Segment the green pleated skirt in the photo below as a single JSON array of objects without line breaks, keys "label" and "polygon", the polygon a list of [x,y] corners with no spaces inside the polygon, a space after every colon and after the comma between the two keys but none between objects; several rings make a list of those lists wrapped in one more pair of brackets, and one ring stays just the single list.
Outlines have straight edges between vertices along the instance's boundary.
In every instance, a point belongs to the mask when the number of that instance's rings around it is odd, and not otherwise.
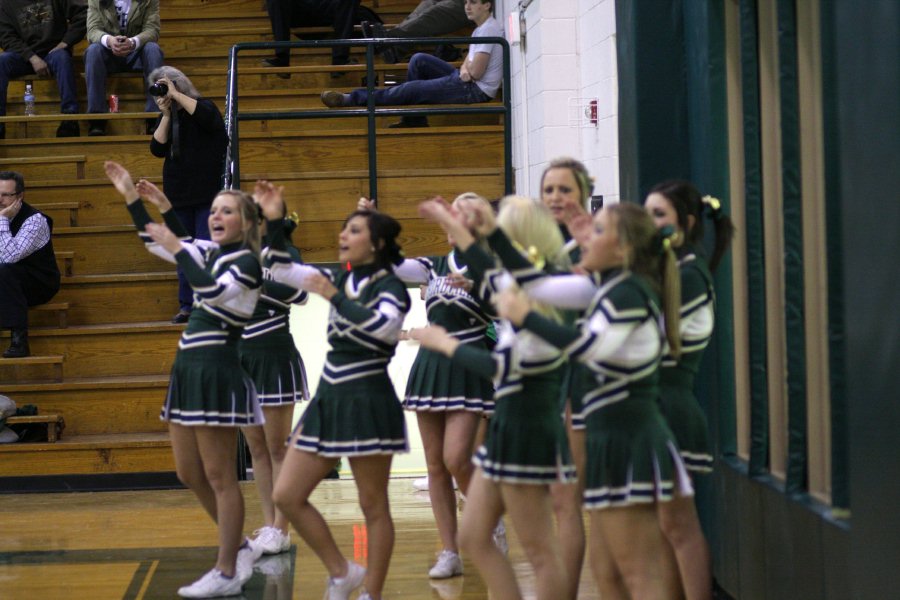
[{"label": "green pleated skirt", "polygon": [[676,493],[681,496],[693,495],[690,478],[680,455],[673,435],[666,424],[655,400],[651,398],[628,398],[592,412],[586,417],[586,463],[584,508],[592,510],[671,500]]},{"label": "green pleated skirt", "polygon": [[377,375],[333,384],[321,378],[315,396],[309,404],[292,435],[292,445],[297,449],[328,457],[359,456],[400,453],[409,451],[403,409],[386,372]]},{"label": "green pleated skirt", "polygon": [[693,393],[693,378],[677,373],[668,373],[669,369],[662,369],[660,383],[660,409],[677,442],[683,460],[689,472],[702,474],[711,472],[713,467],[713,458],[706,415]]},{"label": "green pleated skirt", "polygon": [[463,410],[490,415],[494,409],[492,382],[471,372],[442,354],[420,347],[408,377],[404,403],[405,409],[413,411],[452,411]]},{"label": "green pleated skirt", "polygon": [[294,344],[291,336],[277,330],[274,334],[258,336],[249,340],[242,340],[240,347],[241,363],[244,369],[252,378],[256,387],[259,402],[263,407],[285,405],[303,401],[309,398],[309,393],[305,368],[301,357]]},{"label": "green pleated skirt", "polygon": [[576,475],[568,444],[564,422],[559,412],[560,384],[560,371],[523,378],[521,392],[505,396],[497,401],[495,411],[488,424],[487,434],[484,443],[475,454],[473,461],[482,471],[484,476],[494,481],[506,483],[545,485],[558,482],[567,483],[574,482]]},{"label": "green pleated skirt", "polygon": [[178,351],[173,365],[165,403],[159,416],[162,420],[189,426],[244,426],[261,425],[264,421],[256,395],[254,383],[248,374],[242,369],[236,346],[230,343],[225,345]]}]

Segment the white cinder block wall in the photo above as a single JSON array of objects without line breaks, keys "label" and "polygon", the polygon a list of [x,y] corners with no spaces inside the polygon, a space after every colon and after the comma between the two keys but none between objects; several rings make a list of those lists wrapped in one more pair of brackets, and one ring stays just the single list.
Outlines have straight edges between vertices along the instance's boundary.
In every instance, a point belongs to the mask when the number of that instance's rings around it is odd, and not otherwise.
[{"label": "white cinder block wall", "polygon": [[[511,12],[524,15],[524,39],[512,41],[513,160],[517,193],[538,197],[540,176],[550,159],[569,154],[583,161],[595,179],[595,194],[603,194],[605,201],[619,201],[617,122],[617,98],[615,0],[532,0],[497,0],[496,13],[507,29]],[[597,99],[599,124],[590,125],[583,113],[591,99]]]}]

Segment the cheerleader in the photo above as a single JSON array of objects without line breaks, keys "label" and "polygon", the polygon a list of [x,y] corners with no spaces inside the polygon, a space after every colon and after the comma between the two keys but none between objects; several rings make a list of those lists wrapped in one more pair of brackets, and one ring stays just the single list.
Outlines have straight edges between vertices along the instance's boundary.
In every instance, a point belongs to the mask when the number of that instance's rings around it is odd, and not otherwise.
[{"label": "cheerleader", "polygon": [[[467,370],[441,354],[420,346],[409,375],[404,403],[407,410],[415,411],[425,453],[428,472],[428,489],[442,547],[436,562],[429,571],[429,578],[440,579],[461,575],[463,570],[457,544],[456,496],[453,486],[454,478],[462,494],[466,496],[474,467],[471,461],[476,432],[482,415],[490,415],[493,411],[493,386],[490,379]],[[395,272],[403,281],[425,285],[425,299],[428,324],[441,326],[462,343],[487,351],[486,333],[491,324],[491,317],[485,311],[485,304],[470,295],[471,281],[467,276],[468,266],[458,252],[453,250],[444,257],[408,259],[396,267]],[[486,201],[475,193],[459,195],[453,204],[479,203],[490,209]],[[372,207],[372,203],[361,200],[360,206]],[[448,235],[448,243],[453,247],[453,237]]]},{"label": "cheerleader", "polygon": [[[563,351],[568,358],[585,363],[595,375],[595,388],[582,399],[586,427],[586,463],[584,505],[591,517],[591,564],[604,598],[665,598],[679,594],[678,576],[668,545],[660,530],[660,510],[676,496],[692,496],[690,481],[672,435],[658,409],[658,368],[667,338],[673,355],[678,356],[678,280],[672,253],[646,213],[634,205],[623,203],[604,208],[594,220],[594,228],[583,249],[581,267],[602,275],[601,287],[592,289],[588,279],[574,275],[572,287],[559,278],[553,281],[557,295],[571,305],[581,302],[587,303],[586,319],[579,329],[552,322],[532,309],[526,296],[509,289],[497,298],[500,315]],[[620,579],[606,572],[605,556],[611,556]],[[662,301],[666,331],[661,330],[659,282],[664,281]],[[660,255],[666,257],[660,268]]]},{"label": "cheerleader", "polygon": [[[330,600],[344,600],[364,582],[366,591],[359,599],[380,600],[394,542],[394,529],[389,507],[387,489],[393,453],[408,451],[403,410],[386,371],[410,303],[405,286],[391,271],[402,255],[396,241],[401,226],[392,218],[376,211],[354,211],[348,218],[338,238],[340,263],[351,263],[351,270],[327,275],[312,266],[297,264],[285,250],[281,188],[270,188],[268,193],[257,195],[267,221],[270,244],[266,257],[274,280],[321,295],[331,303],[328,324],[329,350],[317,392],[290,438],[288,453],[274,489],[274,501],[330,572],[325,596]],[[321,514],[308,500],[318,483],[330,472],[340,457],[348,457],[368,531],[368,570],[344,558]]]},{"label": "cheerleader", "polygon": [[[205,598],[240,594],[243,585],[251,576],[255,553],[247,541],[241,542],[244,514],[243,498],[237,479],[237,427],[258,426],[264,422],[252,381],[241,367],[237,349],[241,333],[251,316],[260,293],[261,271],[259,260],[258,211],[251,197],[237,190],[223,190],[214,199],[209,220],[212,241],[188,239],[163,192],[144,179],[135,186],[126,168],[109,160],[104,164],[107,175],[124,198],[141,238],[151,253],[180,265],[194,290],[194,307],[179,344],[161,417],[168,425],[179,480],[192,490],[218,527],[219,545],[216,566],[195,582],[178,590],[180,597]],[[153,223],[140,200],[142,196],[159,208],[166,225]]]},{"label": "cheerleader", "polygon": [[[473,372],[494,378],[496,405],[484,443],[475,454],[476,471],[471,480],[460,532],[460,545],[473,559],[486,583],[492,598],[501,600],[522,598],[510,563],[494,543],[492,533],[501,515],[507,512],[534,571],[538,600],[558,598],[561,590],[567,589],[567,580],[553,528],[549,484],[556,482],[573,482],[575,477],[558,403],[563,357],[560,352],[531,333],[514,329],[509,322],[500,322],[497,344],[493,352],[466,344],[437,326],[412,330],[411,335],[425,347],[442,354]],[[528,198],[508,197],[503,200],[498,220],[509,236],[527,250],[529,257],[542,266],[548,256],[550,262],[561,256],[562,236],[546,208]],[[438,222],[453,239],[470,268],[478,288],[495,286],[495,276],[499,275],[490,256],[478,247],[466,226],[441,201],[433,200],[420,205],[422,215]],[[551,321],[558,316],[554,310],[547,309]]]},{"label": "cheerleader", "polygon": [[[645,201],[645,207],[659,228],[668,227],[675,230],[672,244],[677,256],[681,282],[680,329],[681,355],[677,358],[669,354],[663,358],[660,374],[660,407],[675,436],[687,469],[693,475],[710,473],[713,461],[706,417],[693,392],[695,376],[698,372],[703,352],[711,337],[714,324],[714,288],[711,274],[730,245],[734,229],[729,217],[723,213],[719,201],[709,196],[702,197],[697,189],[688,181],[672,180],[660,183],[651,189]],[[677,497],[660,511],[660,519],[663,532],[673,548],[687,600],[709,600],[712,596],[710,552],[701,528],[693,499],[689,497]],[[714,223],[715,243],[709,266],[697,250],[702,245],[704,215],[709,216]]]},{"label": "cheerleader", "polygon": [[[585,535],[581,502],[585,462],[584,449],[584,421],[581,411],[581,398],[586,389],[581,383],[590,379],[584,366],[577,362],[568,362],[562,389],[562,398],[570,447],[579,477],[575,485],[553,484],[551,490],[563,561],[567,569],[569,588],[563,597],[574,600],[577,596],[585,549]],[[542,203],[547,206],[558,225],[565,241],[565,249],[573,265],[577,265],[581,258],[580,247],[569,231],[567,222],[588,215],[585,205],[593,189],[591,177],[582,163],[572,158],[564,157],[552,160],[542,174],[540,186]]]},{"label": "cheerleader", "polygon": [[[309,398],[305,368],[289,329],[290,305],[304,305],[309,297],[306,292],[274,281],[267,269],[263,269],[263,288],[254,312],[242,335],[240,353],[242,366],[254,381],[265,419],[264,427],[250,427],[242,429],[251,453],[255,483],[259,494],[265,523],[256,533],[251,545],[262,554],[277,554],[290,550],[291,543],[287,518],[275,508],[272,498],[273,483],[280,472],[286,452],[285,442],[291,431],[295,404]],[[284,220],[287,243],[287,251],[296,262],[300,262],[300,253],[289,241],[290,232],[296,225],[294,221]],[[263,219],[260,229],[264,251],[269,246],[266,223]],[[269,182],[257,182],[256,194],[265,193]]]}]

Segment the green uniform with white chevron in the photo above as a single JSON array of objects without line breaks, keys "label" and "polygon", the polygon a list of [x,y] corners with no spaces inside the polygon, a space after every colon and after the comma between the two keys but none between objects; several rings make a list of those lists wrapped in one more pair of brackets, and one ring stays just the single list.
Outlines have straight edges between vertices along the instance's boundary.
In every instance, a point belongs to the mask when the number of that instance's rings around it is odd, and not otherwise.
[{"label": "green uniform with white chevron", "polygon": [[[402,280],[411,283],[427,284],[425,295],[426,311],[429,325],[440,325],[462,343],[488,352],[486,333],[491,323],[491,318],[485,311],[485,304],[475,299],[468,291],[450,284],[447,277],[452,274],[466,275],[468,268],[462,258],[454,252],[442,257],[407,259],[394,270]],[[471,372],[442,354],[420,347],[409,374],[404,404],[409,411],[448,411],[463,410],[490,415],[494,411],[493,385],[490,379]]]},{"label": "green uniform with white chevron", "polygon": [[[559,394],[564,358],[558,350],[528,331],[516,329],[507,321],[501,321],[498,330],[498,341],[493,351],[475,348],[467,344],[460,344],[451,359],[478,374],[493,378],[495,386],[495,411],[489,422],[486,438],[473,459],[485,476],[497,482],[523,484],[571,483],[575,481],[575,470],[571,457],[564,425],[559,412]],[[472,274],[478,295],[485,297],[498,290],[498,281],[505,274],[481,248],[473,244],[463,254]]]},{"label": "green uniform with white chevron", "polygon": [[164,222],[181,241],[182,249],[173,256],[151,239],[144,229],[151,219],[142,203],[136,201],[128,207],[141,238],[150,252],[180,266],[194,291],[193,310],[180,340],[172,370],[165,404],[161,412],[161,419],[187,426],[237,426],[262,425],[263,419],[252,378],[241,368],[237,347],[243,330],[253,313],[260,291],[262,273],[259,259],[248,249],[238,243],[221,246],[211,241],[190,239],[173,210],[163,213]]},{"label": "green uniform with white chevron", "polygon": [[681,283],[680,333],[681,339],[681,356],[677,361],[668,354],[663,358],[660,374],[660,403],[662,411],[677,440],[680,451],[688,470],[699,473],[709,473],[712,469],[713,460],[706,416],[694,394],[694,379],[699,370],[703,352],[710,340],[714,324],[714,306],[715,300],[712,276],[704,259],[696,254],[693,249],[686,245],[679,249],[679,268]]},{"label": "green uniform with white chevron", "polygon": [[[268,269],[264,269],[262,291],[254,312],[243,333],[240,346],[241,363],[255,383],[260,404],[265,407],[292,404],[309,398],[307,379],[304,365],[289,329],[290,305],[304,305],[308,298],[307,292],[276,282]],[[290,244],[287,250],[296,262],[301,262],[300,252]],[[267,247],[267,239],[262,241]]]},{"label": "green uniform with white chevron", "polygon": [[338,291],[331,299],[327,330],[330,347],[316,393],[295,430],[295,448],[328,457],[357,456],[406,452],[408,447],[403,410],[387,372],[387,366],[394,353],[404,318],[410,307],[410,301],[404,284],[388,269],[367,265],[336,273],[296,263],[286,250],[281,223],[269,220],[270,246],[264,257],[274,280],[302,290],[312,273],[323,273],[331,278]]},{"label": "green uniform with white chevron", "polygon": [[[595,292],[580,330],[555,323],[531,311],[522,326],[562,349],[565,355],[586,365],[594,379],[594,388],[583,397],[586,426],[586,464],[584,505],[587,510],[671,500],[677,484],[681,495],[692,495],[690,481],[674,440],[658,406],[658,368],[664,345],[658,296],[645,279],[628,271],[613,270],[602,275],[602,284]],[[559,289],[559,294],[566,294],[566,289]]]}]

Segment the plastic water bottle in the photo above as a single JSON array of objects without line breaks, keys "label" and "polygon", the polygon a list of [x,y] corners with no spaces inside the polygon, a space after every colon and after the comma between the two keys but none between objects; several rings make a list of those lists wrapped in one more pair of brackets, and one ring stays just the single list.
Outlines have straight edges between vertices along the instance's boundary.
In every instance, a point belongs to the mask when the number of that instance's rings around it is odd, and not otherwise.
[{"label": "plastic water bottle", "polygon": [[36,114],[35,109],[35,98],[31,84],[26,84],[25,91],[24,95],[25,115],[31,116]]}]

